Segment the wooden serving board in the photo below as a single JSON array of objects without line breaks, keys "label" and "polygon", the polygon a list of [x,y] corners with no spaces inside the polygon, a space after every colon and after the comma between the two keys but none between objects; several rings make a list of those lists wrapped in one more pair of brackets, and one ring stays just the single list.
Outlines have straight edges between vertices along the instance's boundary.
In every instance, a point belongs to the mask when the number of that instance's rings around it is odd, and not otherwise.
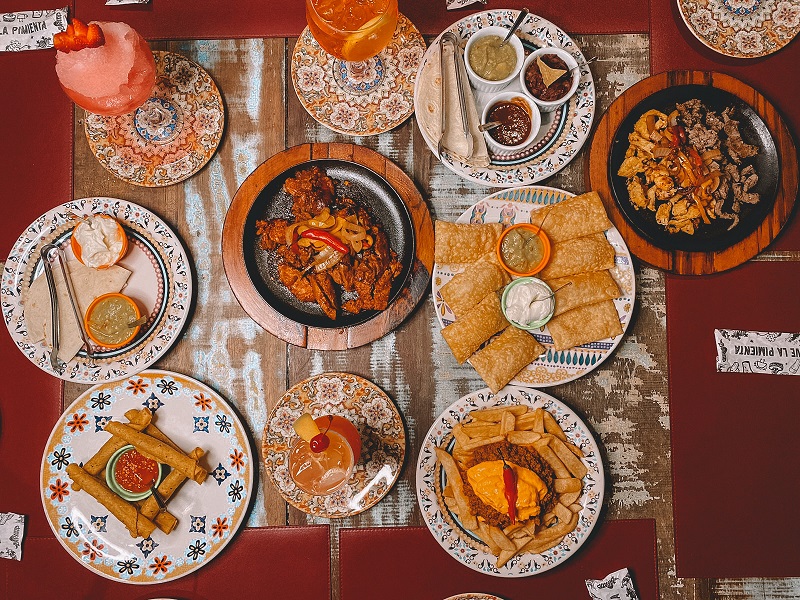
[{"label": "wooden serving board", "polygon": [[[772,104],[756,90],[733,77],[720,73],[696,71],[669,71],[652,76],[637,83],[616,99],[603,116],[594,133],[584,165],[586,180],[591,188],[599,192],[610,218],[622,235],[632,254],[653,266],[675,274],[688,275],[704,275],[726,271],[743,263],[761,252],[775,239],[790,217],[798,190],[798,166],[795,145],[783,120]],[[640,235],[625,218],[615,200],[609,183],[608,164],[612,144],[619,126],[636,105],[650,95],[668,87],[688,84],[708,85],[731,93],[750,105],[765,123],[774,141],[780,161],[780,171],[777,194],[773,207],[756,230],[743,240],[723,250],[704,252],[691,252],[659,248]]]},{"label": "wooden serving board", "polygon": [[[314,349],[339,350],[358,347],[378,339],[396,328],[413,311],[428,289],[434,262],[434,241],[433,226],[428,208],[412,180],[393,162],[371,149],[359,145],[337,143],[300,144],[273,156],[259,166],[242,184],[233,199],[225,220],[222,238],[223,263],[226,275],[237,300],[248,315],[269,333],[293,345]],[[245,223],[252,207],[262,189],[284,171],[312,159],[335,159],[353,162],[368,168],[382,176],[401,197],[411,216],[415,238],[414,264],[403,289],[389,307],[368,321],[350,327],[332,328],[311,327],[293,320],[275,310],[259,293],[248,274],[243,253]]]}]

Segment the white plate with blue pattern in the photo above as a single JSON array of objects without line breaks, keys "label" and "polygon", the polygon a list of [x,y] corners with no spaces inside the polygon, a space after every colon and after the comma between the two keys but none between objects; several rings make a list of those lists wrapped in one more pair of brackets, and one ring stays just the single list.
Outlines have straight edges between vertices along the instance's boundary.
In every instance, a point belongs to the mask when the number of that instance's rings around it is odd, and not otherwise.
[{"label": "white plate with blue pattern", "polygon": [[[597,341],[561,351],[555,351],[547,325],[530,333],[545,347],[545,352],[521,371],[510,384],[540,388],[566,383],[584,375],[596,368],[611,355],[621,341],[630,322],[635,301],[635,275],[631,255],[619,231],[613,226],[604,234],[615,250],[615,267],[609,271],[621,290],[621,296],[614,301],[623,331],[622,335]],[[539,223],[539,217],[530,215],[540,208],[557,203],[575,195],[564,190],[539,186],[532,186],[504,190],[493,194],[471,206],[457,219],[456,223],[502,223],[507,226],[520,222]],[[458,269],[435,263],[432,278],[432,295],[439,323],[443,327],[455,321],[455,316],[442,298],[440,289],[462,269],[463,265]]]},{"label": "white plate with blue pattern", "polygon": [[[64,413],[54,427],[44,451],[41,469],[41,494],[46,517],[55,536],[70,555],[88,569],[106,578],[130,584],[153,584],[180,578],[205,565],[225,547],[245,520],[252,493],[254,470],[251,446],[245,427],[227,402],[211,388],[189,377],[173,372],[149,370],[123,381],[103,383],[84,392]],[[82,464],[90,459],[110,436],[102,429],[109,420],[127,422],[124,412],[147,407],[154,413],[153,423],[186,453],[199,446],[206,452],[199,462],[209,472],[205,482],[185,481],[168,501],[167,510],[177,518],[177,528],[167,535],[157,528],[148,538],[133,538],[123,524],[87,492],[73,490],[65,468],[71,463]]]},{"label": "white plate with blue pattern", "polygon": [[[586,540],[598,521],[603,502],[605,482],[602,461],[598,447],[591,432],[575,412],[555,398],[541,391],[508,386],[495,395],[488,388],[463,396],[436,418],[422,442],[416,468],[417,499],[426,525],[440,546],[451,556],[469,568],[488,575],[510,578],[524,577],[544,572],[569,559]],[[447,481],[435,454],[435,447],[451,448],[453,440],[453,429],[473,411],[495,407],[514,405],[527,406],[534,409],[542,407],[553,415],[570,441],[582,450],[588,473],[583,477],[581,494],[577,501],[582,507],[576,528],[557,545],[541,554],[524,553],[516,555],[500,568],[496,567],[497,559],[486,544],[461,525],[456,515],[450,512],[443,500],[443,492]]]}]

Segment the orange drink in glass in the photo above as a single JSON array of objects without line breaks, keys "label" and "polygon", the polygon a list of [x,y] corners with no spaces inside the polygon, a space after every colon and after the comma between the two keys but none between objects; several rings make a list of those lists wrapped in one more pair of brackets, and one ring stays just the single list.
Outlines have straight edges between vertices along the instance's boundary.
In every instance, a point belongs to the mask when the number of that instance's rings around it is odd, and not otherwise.
[{"label": "orange drink in glass", "polygon": [[155,84],[155,61],[149,45],[138,33],[125,23],[109,22],[97,22],[105,40],[97,47],[85,47],[81,49],[68,51],[57,50],[56,71],[61,85],[67,95],[78,105],[90,112],[106,116],[126,114],[141,106],[150,96]]},{"label": "orange drink in glass", "polygon": [[352,62],[365,60],[376,55],[388,45],[396,29],[398,17],[398,0],[306,0],[306,12],[309,29],[319,44],[329,53],[342,60]]},{"label": "orange drink in glass", "polygon": [[[359,432],[351,422],[342,417],[328,415],[314,420],[320,432],[312,440],[300,439],[292,446],[289,456],[289,472],[296,485],[305,492],[314,495],[328,495],[340,488],[349,479],[360,456],[361,444]],[[318,444],[320,436],[327,438],[327,443]]]}]

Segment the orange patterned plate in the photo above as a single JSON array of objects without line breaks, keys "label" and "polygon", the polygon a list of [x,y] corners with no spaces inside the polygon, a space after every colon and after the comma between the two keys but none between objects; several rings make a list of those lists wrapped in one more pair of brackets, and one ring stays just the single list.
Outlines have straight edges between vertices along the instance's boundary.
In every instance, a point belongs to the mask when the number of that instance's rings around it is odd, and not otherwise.
[{"label": "orange patterned plate", "polygon": [[199,65],[181,55],[162,51],[154,51],[157,77],[152,96],[138,109],[125,115],[106,117],[86,112],[85,133],[92,151],[103,166],[117,177],[129,183],[146,187],[163,187],[183,181],[201,169],[212,157],[221,141],[224,125],[224,108],[220,92],[209,74]]}]

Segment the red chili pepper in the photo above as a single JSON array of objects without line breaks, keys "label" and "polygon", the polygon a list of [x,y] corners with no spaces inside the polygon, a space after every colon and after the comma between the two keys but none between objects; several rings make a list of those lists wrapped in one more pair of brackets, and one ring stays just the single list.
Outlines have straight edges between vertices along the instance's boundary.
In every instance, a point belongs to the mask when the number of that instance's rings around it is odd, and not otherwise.
[{"label": "red chili pepper", "polygon": [[689,156],[693,164],[697,167],[702,167],[704,163],[703,162],[702,158],[694,147],[690,146],[688,150]]},{"label": "red chili pepper", "polygon": [[668,127],[668,129],[676,139],[670,144],[674,147],[677,147],[681,145],[686,143],[687,139],[686,135],[686,131],[684,127],[679,125]]},{"label": "red chili pepper", "polygon": [[320,241],[323,242],[337,251],[343,254],[349,254],[349,246],[347,245],[331,233],[327,231],[319,229],[307,229],[300,234],[301,237],[316,241]]},{"label": "red chili pepper", "polygon": [[297,232],[296,227],[292,233],[292,242],[290,246],[292,252],[299,255],[300,251],[299,246],[297,242],[299,238],[299,234]]},{"label": "red chili pepper", "polygon": [[503,460],[503,469],[504,491],[505,497],[508,503],[508,515],[512,524],[516,523],[516,504],[518,495],[516,474],[512,467],[508,465],[501,455],[501,460]]}]

